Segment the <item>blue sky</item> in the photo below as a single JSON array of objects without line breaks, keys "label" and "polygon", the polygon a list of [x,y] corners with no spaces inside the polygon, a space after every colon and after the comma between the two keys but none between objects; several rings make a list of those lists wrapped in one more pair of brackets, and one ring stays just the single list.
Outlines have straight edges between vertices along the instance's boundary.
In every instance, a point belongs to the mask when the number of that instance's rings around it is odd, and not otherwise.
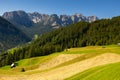
[{"label": "blue sky", "polygon": [[99,17],[100,18],[110,18],[115,16],[119,16],[120,14],[120,0],[0,0],[0,15],[1,15],[5,12],[17,10],[23,10],[27,12],[35,12],[35,11],[40,13],[53,14],[58,14],[58,15],[62,14],[66,14],[71,15],[77,13],[81,13],[86,16],[95,15]]}]

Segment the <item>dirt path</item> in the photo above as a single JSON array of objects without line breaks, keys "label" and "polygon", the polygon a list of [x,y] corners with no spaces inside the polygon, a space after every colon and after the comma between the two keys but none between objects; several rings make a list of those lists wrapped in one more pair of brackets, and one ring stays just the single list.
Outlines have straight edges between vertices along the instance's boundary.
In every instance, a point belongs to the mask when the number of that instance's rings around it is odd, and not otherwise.
[{"label": "dirt path", "polygon": [[19,76],[7,77],[1,77],[0,80],[64,80],[64,79],[69,77],[73,75],[88,69],[93,67],[102,65],[111,63],[120,62],[120,55],[111,53],[107,53],[99,55],[95,57],[94,57],[81,61],[74,63],[70,65],[65,66],[58,68],[52,69],[52,70],[40,73],[27,76],[21,76],[17,77]]}]

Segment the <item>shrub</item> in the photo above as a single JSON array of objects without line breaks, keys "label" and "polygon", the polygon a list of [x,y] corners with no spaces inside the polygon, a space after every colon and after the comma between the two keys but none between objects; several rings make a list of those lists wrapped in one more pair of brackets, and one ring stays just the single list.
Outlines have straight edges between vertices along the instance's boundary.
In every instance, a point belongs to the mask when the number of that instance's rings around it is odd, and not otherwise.
[{"label": "shrub", "polygon": [[25,72],[25,69],[23,68],[21,68],[21,72]]}]

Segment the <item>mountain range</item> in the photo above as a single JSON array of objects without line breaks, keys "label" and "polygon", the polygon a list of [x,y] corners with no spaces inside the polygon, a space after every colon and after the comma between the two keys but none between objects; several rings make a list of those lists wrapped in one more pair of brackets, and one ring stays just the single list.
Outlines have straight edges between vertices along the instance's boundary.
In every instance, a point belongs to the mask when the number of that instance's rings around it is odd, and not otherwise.
[{"label": "mountain range", "polygon": [[89,16],[87,17],[81,14],[68,15],[64,14],[65,15],[50,14],[52,15],[37,13],[39,12],[27,13],[24,11],[21,10],[17,11],[5,12],[2,17],[3,17],[8,20],[10,21],[18,24],[21,25],[28,27],[29,27],[36,23],[43,23],[45,25],[49,25],[55,27],[65,26],[81,21],[94,22],[92,21],[98,20],[98,17],[94,16]]},{"label": "mountain range", "polygon": [[36,34],[40,34],[45,33],[51,30],[61,27],[67,26],[73,24],[77,22],[83,21],[88,22],[92,22],[98,20],[98,17],[94,16],[88,16],[88,17],[81,14],[65,15],[67,14],[62,15],[52,14],[51,15],[38,13],[39,12],[28,13],[24,11],[20,10],[16,11],[6,12],[1,16],[11,22],[15,25],[17,25],[17,27],[24,31],[28,36],[32,37]]},{"label": "mountain range", "polygon": [[63,15],[51,14],[52,15],[37,13],[39,12],[27,13],[24,11],[20,10],[18,11],[5,12],[2,16],[1,18],[0,16],[0,52],[16,46],[23,43],[30,41],[34,36],[34,35],[38,34],[39,35],[55,29],[58,28],[70,25],[71,24],[81,21],[90,22],[92,22],[99,19],[95,16],[91,16],[87,17],[82,15],[82,14],[67,15]]}]

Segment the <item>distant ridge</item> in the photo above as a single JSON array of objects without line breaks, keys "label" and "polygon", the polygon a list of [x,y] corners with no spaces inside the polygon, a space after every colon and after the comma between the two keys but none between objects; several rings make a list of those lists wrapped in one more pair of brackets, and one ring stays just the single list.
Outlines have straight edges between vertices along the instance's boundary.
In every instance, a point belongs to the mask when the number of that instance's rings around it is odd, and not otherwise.
[{"label": "distant ridge", "polygon": [[88,16],[88,17],[81,14],[76,13],[78,14],[69,15],[63,14],[65,15],[50,14],[52,15],[37,13],[39,12],[28,13],[24,11],[20,10],[16,11],[6,12],[1,16],[6,19],[15,25],[16,25],[16,27],[20,29],[30,37],[33,38],[33,36],[37,34],[40,35],[49,31],[62,27],[68,26],[75,23],[82,21],[83,22],[92,22],[98,20],[98,17],[94,16]]},{"label": "distant ridge", "polygon": [[80,21],[92,22],[98,20],[98,17],[94,16],[88,16],[88,17],[81,14],[77,14],[79,13],[71,15],[66,15],[66,14],[58,16],[57,14],[50,14],[52,15],[37,13],[39,12],[27,13],[25,11],[19,10],[17,11],[5,12],[2,17],[12,22],[16,23],[20,25],[27,26],[27,27],[31,26],[36,23],[42,23],[44,25],[49,25],[54,27],[57,28],[57,27],[69,25]]}]

